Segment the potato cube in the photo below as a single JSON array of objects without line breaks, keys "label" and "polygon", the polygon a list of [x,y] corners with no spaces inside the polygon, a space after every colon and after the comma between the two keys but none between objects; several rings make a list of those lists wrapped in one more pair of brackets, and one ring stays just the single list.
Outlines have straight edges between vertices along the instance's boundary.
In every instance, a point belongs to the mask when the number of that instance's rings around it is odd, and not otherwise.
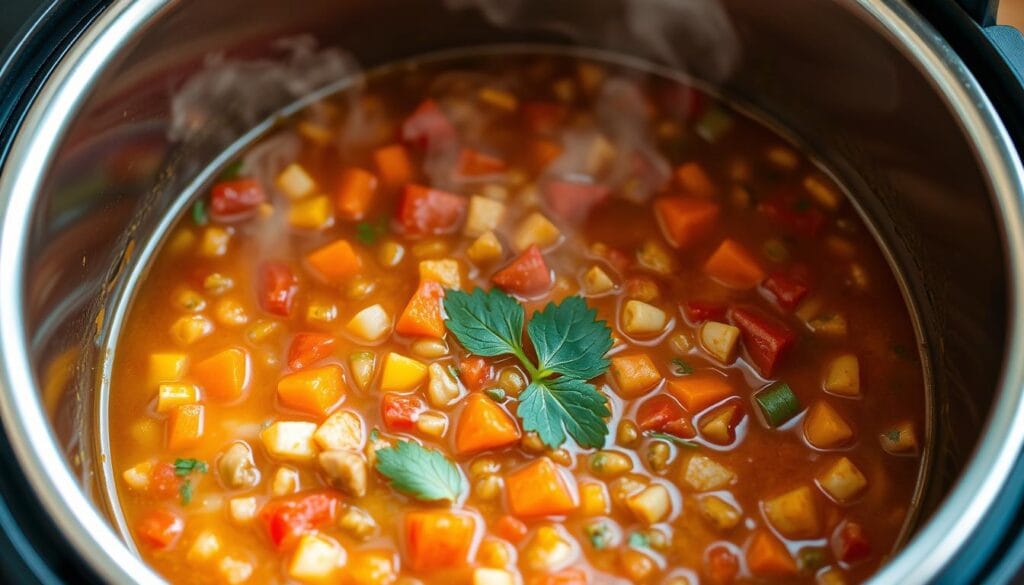
[{"label": "potato cube", "polygon": [[515,585],[516,581],[513,575],[508,570],[494,568],[479,567],[473,570],[472,585]]},{"label": "potato cube", "polygon": [[648,336],[663,332],[668,322],[668,316],[663,310],[650,304],[636,300],[630,300],[625,303],[622,313],[622,326],[625,333],[635,336]]},{"label": "potato cube", "polygon": [[428,366],[416,360],[391,351],[385,358],[381,383],[381,391],[396,391],[401,392],[413,390],[421,384],[427,376]]},{"label": "potato cube", "polygon": [[248,322],[248,315],[243,304],[235,299],[225,298],[219,300],[214,308],[214,315],[218,323],[226,327],[240,327]]},{"label": "potato cube", "polygon": [[343,549],[333,540],[323,535],[308,532],[301,537],[288,567],[288,573],[291,578],[301,581],[310,582],[318,582],[328,580],[340,566],[343,560]]},{"label": "potato cube", "polygon": [[611,372],[620,395],[627,398],[633,398],[644,394],[652,389],[662,380],[662,376],[649,356],[645,354],[636,354],[625,356],[616,356],[611,358]]},{"label": "potato cube", "polygon": [[771,525],[780,533],[787,538],[794,539],[809,539],[819,536],[821,528],[814,496],[810,488],[805,485],[763,502],[764,514]]},{"label": "potato cube", "polygon": [[512,239],[513,246],[517,252],[522,252],[534,244],[543,250],[557,244],[561,238],[561,232],[549,219],[539,212],[533,212],[522,221],[516,229]]},{"label": "potato cube", "polygon": [[683,467],[683,482],[696,491],[711,491],[721,489],[732,483],[736,477],[735,473],[723,465],[704,455],[693,455]]},{"label": "potato cube", "polygon": [[201,256],[212,258],[224,256],[227,252],[232,233],[230,230],[217,226],[207,226],[203,231],[198,251]]},{"label": "potato cube", "polygon": [[255,497],[250,496],[246,497],[237,497],[230,499],[228,503],[229,515],[232,521],[239,525],[243,525],[249,523],[256,517],[258,505]]},{"label": "potato cube", "polygon": [[419,263],[419,274],[421,281],[433,281],[441,284],[444,288],[458,290],[461,286],[461,280],[460,267],[458,261],[450,258],[439,260],[424,260]]},{"label": "potato cube", "polygon": [[179,381],[185,374],[188,364],[188,358],[186,354],[180,353],[155,353],[150,355],[149,360],[149,377],[150,383],[154,385],[162,383],[173,382]]},{"label": "potato cube", "polygon": [[172,325],[170,331],[171,337],[178,343],[182,345],[190,345],[211,334],[214,328],[213,324],[209,319],[202,315],[193,315],[180,316]]},{"label": "potato cube", "polygon": [[442,413],[434,411],[428,411],[420,414],[415,423],[417,431],[422,435],[431,438],[441,438],[445,435],[448,425],[448,418]]},{"label": "potato cube", "polygon": [[318,427],[315,423],[300,421],[278,421],[273,423],[260,433],[260,437],[270,455],[278,459],[294,461],[310,461],[316,456],[317,450],[313,437]]},{"label": "potato cube", "polygon": [[376,342],[388,335],[392,326],[391,318],[380,304],[375,304],[361,310],[353,316],[346,326],[346,330],[353,335],[367,342]]},{"label": "potato cube", "polygon": [[429,377],[427,391],[427,396],[432,406],[436,408],[443,408],[449,406],[462,395],[462,388],[459,383],[443,365],[435,362],[430,365],[428,371]]},{"label": "potato cube", "polygon": [[476,264],[484,264],[497,261],[501,259],[503,255],[503,248],[501,243],[493,231],[488,231],[477,238],[469,247],[466,251],[467,256]]},{"label": "potato cube", "polygon": [[145,461],[125,470],[122,474],[123,479],[130,489],[137,491],[144,491],[148,489],[150,481],[151,474],[153,467],[153,462]]},{"label": "potato cube", "polygon": [[198,403],[198,391],[195,385],[191,384],[175,383],[171,384],[161,384],[158,389],[157,406],[156,410],[160,413],[167,413],[179,406]]},{"label": "potato cube", "polygon": [[504,203],[478,195],[474,195],[470,198],[466,220],[463,230],[464,235],[474,238],[481,236],[498,228],[506,214],[506,207]]},{"label": "potato cube", "polygon": [[349,366],[354,380],[360,390],[366,391],[374,377],[376,369],[376,355],[368,351],[358,351],[349,355]]},{"label": "potato cube", "polygon": [[838,503],[843,504],[850,502],[866,487],[867,481],[865,477],[857,467],[846,457],[840,457],[818,477],[818,482],[823,491]]},{"label": "potato cube", "polygon": [[275,182],[276,186],[286,195],[291,199],[295,200],[303,198],[312,194],[317,189],[317,185],[315,181],[301,165],[297,163],[292,163],[285,167],[278,175]]},{"label": "potato cube", "polygon": [[592,296],[598,296],[610,292],[615,288],[615,284],[609,275],[598,265],[593,265],[585,274],[583,278],[583,288],[587,295]]},{"label": "potato cube", "polygon": [[565,567],[575,559],[579,553],[573,545],[573,539],[563,532],[565,530],[555,525],[546,524],[539,527],[532,538],[523,549],[521,557],[525,567],[532,571],[553,572]]},{"label": "potato cube", "polygon": [[714,321],[707,321],[700,327],[698,335],[701,347],[712,357],[723,363],[731,362],[740,334],[740,330],[734,326]]},{"label": "potato cube", "polygon": [[209,530],[204,530],[196,537],[187,554],[187,559],[189,562],[196,563],[207,561],[214,557],[220,550],[220,542],[215,533]]},{"label": "potato cube", "polygon": [[912,421],[905,421],[893,427],[880,435],[879,439],[882,447],[885,451],[891,454],[916,454],[918,450],[918,442]]},{"label": "potato cube", "polygon": [[362,449],[365,441],[365,434],[363,420],[359,415],[351,411],[343,410],[333,414],[324,421],[317,429],[313,437],[318,446],[323,450],[350,450],[357,451]]},{"label": "potato cube", "polygon": [[720,533],[725,533],[737,526],[742,518],[741,512],[732,504],[719,496],[713,495],[707,495],[699,499],[698,507],[702,516],[713,529]]},{"label": "potato cube", "polygon": [[298,471],[292,468],[286,467],[278,467],[271,480],[271,494],[276,497],[284,496],[298,492],[300,488],[300,479]]},{"label": "potato cube", "polygon": [[225,582],[229,585],[238,585],[247,581],[252,576],[253,568],[250,563],[230,556],[225,556],[218,562],[218,570]]},{"label": "potato cube", "polygon": [[627,499],[627,506],[638,520],[647,524],[653,524],[661,521],[668,517],[671,512],[672,507],[670,495],[666,487],[660,484],[651,484],[638,493],[631,496]]},{"label": "potato cube", "polygon": [[604,484],[597,482],[585,482],[580,485],[581,510],[584,515],[589,516],[602,516],[607,515],[610,511],[610,506],[608,494]]},{"label": "potato cube", "polygon": [[672,252],[658,241],[649,239],[644,241],[638,250],[636,255],[638,264],[642,267],[657,274],[665,276],[673,273],[676,268]]},{"label": "potato cube", "polygon": [[831,393],[844,396],[860,396],[860,385],[859,362],[855,354],[846,354],[834,358],[829,364],[823,385],[824,390]]},{"label": "potato cube", "polygon": [[815,403],[811,406],[804,420],[804,435],[810,444],[820,449],[831,449],[840,447],[848,442],[854,435],[853,429],[831,405],[822,400]]},{"label": "potato cube", "polygon": [[331,226],[334,220],[332,204],[328,197],[321,195],[302,200],[294,203],[289,210],[288,217],[289,225],[296,228],[312,230],[318,230]]}]

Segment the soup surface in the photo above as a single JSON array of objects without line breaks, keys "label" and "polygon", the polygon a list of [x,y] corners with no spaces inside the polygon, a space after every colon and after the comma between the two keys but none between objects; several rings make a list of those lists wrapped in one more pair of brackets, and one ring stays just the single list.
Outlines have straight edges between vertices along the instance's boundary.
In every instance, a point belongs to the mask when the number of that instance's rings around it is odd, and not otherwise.
[{"label": "soup surface", "polygon": [[110,392],[110,459],[123,513],[141,555],[171,581],[185,583],[515,584],[805,582],[846,583],[864,580],[891,554],[911,510],[925,441],[924,384],[910,319],[887,263],[839,188],[791,144],[706,94],[655,75],[567,57],[523,56],[447,61],[381,72],[285,121],[228,168],[172,231],[138,290],[118,346]]}]

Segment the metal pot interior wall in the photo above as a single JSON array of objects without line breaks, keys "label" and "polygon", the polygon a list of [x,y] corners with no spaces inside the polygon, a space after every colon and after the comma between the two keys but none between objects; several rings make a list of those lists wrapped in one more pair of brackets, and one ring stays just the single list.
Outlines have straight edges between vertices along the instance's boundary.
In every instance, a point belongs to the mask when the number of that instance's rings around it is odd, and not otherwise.
[{"label": "metal pot interior wall", "polygon": [[[931,479],[923,507],[933,509],[961,468],[976,441],[994,394],[1003,356],[1006,311],[1004,255],[986,181],[964,132],[925,75],[910,63],[904,50],[868,22],[852,2],[648,0],[542,2],[530,0],[359,1],[307,0],[301,3],[180,0],[165,8],[100,75],[61,143],[33,213],[24,286],[28,332],[37,378],[70,462],[89,490],[94,488],[94,391],[103,354],[96,334],[105,326],[101,309],[120,285],[134,246],[142,245],[178,193],[223,149],[263,117],[309,91],[337,80],[313,63],[300,75],[270,80],[237,74],[228,93],[200,96],[208,114],[199,124],[181,120],[180,96],[188,81],[228,62],[281,58],[280,38],[309,33],[321,47],[341,47],[362,69],[441,49],[524,42],[603,49],[690,74],[755,109],[810,148],[847,186],[906,281],[908,297],[918,309],[924,353],[932,367],[934,417]],[[215,52],[225,57],[218,65],[207,58]]]}]

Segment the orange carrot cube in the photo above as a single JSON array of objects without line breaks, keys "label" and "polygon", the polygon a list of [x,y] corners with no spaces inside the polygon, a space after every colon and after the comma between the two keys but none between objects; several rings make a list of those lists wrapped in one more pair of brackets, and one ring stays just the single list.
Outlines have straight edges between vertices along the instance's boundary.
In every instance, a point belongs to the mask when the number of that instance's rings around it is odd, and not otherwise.
[{"label": "orange carrot cube", "polygon": [[449,510],[419,510],[406,513],[404,520],[405,551],[406,563],[415,571],[428,571],[460,567],[470,562],[470,555],[477,536],[477,521],[475,517],[465,512]]},{"label": "orange carrot cube", "polygon": [[248,388],[251,381],[252,373],[251,360],[247,350],[239,348],[229,348],[211,356],[195,364],[191,370],[191,374],[203,390],[205,398],[221,401],[230,402],[241,398]]},{"label": "orange carrot cube", "polygon": [[359,273],[362,268],[362,260],[348,241],[340,239],[316,250],[307,256],[307,262],[314,272],[329,284],[339,284],[346,279]]},{"label": "orange carrot cube", "polygon": [[359,220],[365,217],[372,203],[377,187],[377,177],[365,170],[353,167],[343,170],[339,177],[335,194],[335,203],[339,216],[352,220]]},{"label": "orange carrot cube", "polygon": [[575,485],[560,472],[555,464],[548,457],[542,457],[509,474],[506,479],[506,483],[509,511],[518,517],[529,517],[568,514],[578,507]]},{"label": "orange carrot cube", "polygon": [[277,391],[278,399],[283,406],[319,417],[326,417],[330,412],[343,398],[345,394],[343,372],[340,366],[333,364],[317,368],[311,368],[292,373],[283,378],[278,382]]},{"label": "orange carrot cube", "polygon": [[719,204],[709,200],[684,197],[664,197],[655,201],[654,206],[655,214],[659,225],[666,239],[675,247],[685,247],[695,243],[709,235],[713,229],[720,213]]},{"label": "orange carrot cube", "polygon": [[482,394],[473,394],[468,397],[467,403],[459,418],[455,441],[457,451],[461,454],[502,447],[514,443],[520,439],[521,435],[519,428],[513,418],[496,403]]},{"label": "orange carrot cube", "polygon": [[194,446],[198,443],[203,434],[204,422],[204,406],[196,404],[178,406],[170,413],[167,424],[167,446],[169,450],[179,450]]},{"label": "orange carrot cube", "polygon": [[667,387],[668,391],[675,396],[689,413],[695,414],[703,410],[733,394],[733,389],[727,379],[717,374],[709,373],[698,373],[669,381]]},{"label": "orange carrot cube", "polygon": [[611,357],[611,372],[620,395],[626,398],[635,398],[651,390],[662,380],[662,376],[649,356],[645,354],[636,354],[625,356]]},{"label": "orange carrot cube", "polygon": [[439,283],[428,280],[424,280],[408,303],[396,324],[395,331],[401,335],[440,338],[444,336],[446,328],[441,311],[441,300],[444,295],[444,290]]},{"label": "orange carrot cube", "polygon": [[754,256],[739,243],[730,239],[725,239],[703,266],[703,270],[706,274],[725,286],[738,289],[747,289],[755,287],[763,281],[766,275]]}]

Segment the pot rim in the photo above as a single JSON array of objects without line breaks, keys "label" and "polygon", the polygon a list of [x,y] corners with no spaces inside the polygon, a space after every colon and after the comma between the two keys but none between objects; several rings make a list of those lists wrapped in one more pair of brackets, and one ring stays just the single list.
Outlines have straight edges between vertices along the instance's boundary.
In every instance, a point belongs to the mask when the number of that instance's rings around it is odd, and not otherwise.
[{"label": "pot rim", "polygon": [[[161,583],[162,579],[135,555],[84,492],[57,445],[38,393],[14,389],[35,388],[22,316],[23,296],[19,287],[9,287],[0,298],[0,413],[19,463],[47,513],[82,558],[103,581]],[[929,77],[938,94],[958,118],[984,171],[1001,225],[1003,244],[1007,254],[1007,297],[1009,304],[1006,356],[1024,356],[1024,320],[1015,301],[1024,292],[1024,171],[1012,142],[988,98],[952,48],[920,16],[900,0],[842,0],[847,9],[862,12],[876,29],[886,36]],[[0,282],[17,283],[22,281],[27,238],[34,201],[56,147],[99,75],[136,32],[161,11],[175,5],[177,0],[115,0],[68,50],[31,105],[20,129],[12,144],[0,183]],[[899,583],[924,582],[935,578],[978,527],[1006,483],[1024,443],[1024,360],[1004,359],[996,400],[974,453],[939,509],[924,523],[907,544],[882,567],[871,581]]]}]

